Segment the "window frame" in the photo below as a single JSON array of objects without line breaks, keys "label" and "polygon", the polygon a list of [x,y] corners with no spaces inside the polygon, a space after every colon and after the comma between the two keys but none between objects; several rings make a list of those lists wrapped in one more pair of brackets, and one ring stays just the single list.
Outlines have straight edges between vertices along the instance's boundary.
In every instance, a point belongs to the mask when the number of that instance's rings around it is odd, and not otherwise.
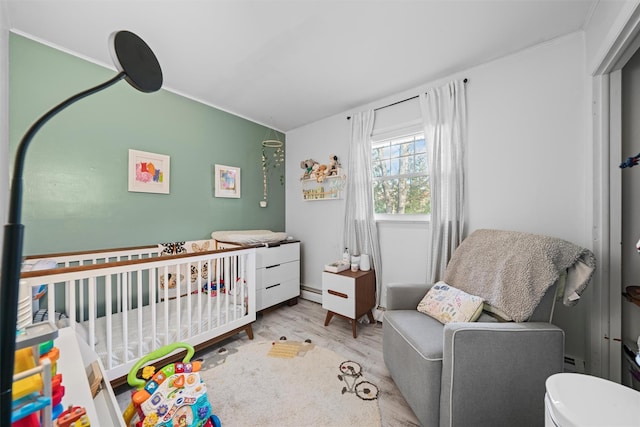
[{"label": "window frame", "polygon": [[[422,134],[424,135],[424,129],[422,124],[415,121],[412,123],[379,132],[374,133],[371,138],[371,155],[373,155],[373,150],[382,143],[386,141]],[[379,222],[412,223],[422,223],[429,222],[431,214],[398,214],[376,213],[374,208],[374,221]],[[430,176],[428,171],[424,174],[413,174],[392,175],[396,178]],[[372,189],[372,200],[374,197],[373,186],[380,180],[373,176],[373,161],[372,163]],[[425,137],[425,144],[427,144]],[[428,147],[425,149],[428,151]]]}]

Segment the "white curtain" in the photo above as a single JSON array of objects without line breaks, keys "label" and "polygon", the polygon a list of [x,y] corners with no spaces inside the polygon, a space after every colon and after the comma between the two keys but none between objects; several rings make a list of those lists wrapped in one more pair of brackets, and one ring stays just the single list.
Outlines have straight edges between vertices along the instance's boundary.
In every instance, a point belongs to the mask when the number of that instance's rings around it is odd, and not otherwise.
[{"label": "white curtain", "polygon": [[431,196],[431,213],[427,253],[427,282],[434,283],[442,278],[447,264],[453,252],[461,242],[464,228],[464,211],[465,189],[464,159],[466,140],[466,106],[465,83],[461,80],[452,82],[439,88],[431,89],[419,97],[427,145]]},{"label": "white curtain", "polygon": [[[380,303],[382,268],[377,228],[374,218],[371,155],[371,137],[374,121],[374,110],[354,114],[351,119],[351,139],[349,147],[349,154],[347,175],[345,221],[344,226],[344,247],[348,248],[352,255],[366,254],[370,256],[371,266],[375,271],[376,277],[376,306]],[[379,319],[379,314],[375,309],[374,318]]]}]

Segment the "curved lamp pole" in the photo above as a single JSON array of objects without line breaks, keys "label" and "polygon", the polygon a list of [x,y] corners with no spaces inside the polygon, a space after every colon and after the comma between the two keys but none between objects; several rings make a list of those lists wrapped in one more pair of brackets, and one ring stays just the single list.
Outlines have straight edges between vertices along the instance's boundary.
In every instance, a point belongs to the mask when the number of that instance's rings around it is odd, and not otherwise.
[{"label": "curved lamp pole", "polygon": [[26,151],[31,141],[40,128],[59,112],[79,100],[109,87],[123,79],[140,91],[147,93],[155,92],[161,88],[163,79],[161,68],[155,56],[147,44],[135,34],[128,31],[117,31],[110,36],[110,45],[112,57],[119,72],[116,76],[106,82],[72,96],[51,109],[35,122],[26,133],[19,144],[16,154],[10,193],[8,221],[4,228],[4,235],[2,257],[2,268],[0,274],[0,303],[3,307],[0,311],[0,426],[11,426],[13,373],[14,369],[18,297],[23,246],[24,226],[20,223],[21,217],[23,174]]}]

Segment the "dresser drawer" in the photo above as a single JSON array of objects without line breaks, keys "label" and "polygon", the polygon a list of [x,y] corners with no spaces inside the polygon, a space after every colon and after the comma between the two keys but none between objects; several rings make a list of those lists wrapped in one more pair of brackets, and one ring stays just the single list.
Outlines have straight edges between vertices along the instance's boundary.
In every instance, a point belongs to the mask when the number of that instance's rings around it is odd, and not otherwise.
[{"label": "dresser drawer", "polygon": [[280,282],[267,286],[262,289],[256,291],[257,299],[257,306],[256,308],[258,311],[269,307],[289,299],[299,296],[300,292],[299,279],[291,279],[289,280]]},{"label": "dresser drawer", "polygon": [[289,262],[299,260],[300,245],[298,241],[294,243],[290,243],[282,244],[279,246],[266,248],[268,247],[258,248],[256,251],[256,268],[266,267]]},{"label": "dresser drawer", "polygon": [[257,269],[257,278],[256,289],[262,289],[270,285],[290,280],[295,280],[299,281],[300,277],[300,265],[299,260],[282,264],[278,264],[271,266]]}]

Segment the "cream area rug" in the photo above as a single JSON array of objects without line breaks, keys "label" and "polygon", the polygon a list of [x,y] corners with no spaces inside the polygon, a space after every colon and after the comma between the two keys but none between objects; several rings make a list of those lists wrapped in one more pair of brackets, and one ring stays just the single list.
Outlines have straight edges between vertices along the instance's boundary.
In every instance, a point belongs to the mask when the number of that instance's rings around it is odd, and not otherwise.
[{"label": "cream area rug", "polygon": [[236,349],[223,349],[207,355],[203,360],[202,378],[205,382],[213,412],[219,417],[223,427],[246,426],[381,426],[381,418],[377,400],[379,391],[377,386],[365,380],[366,367],[349,360],[332,351],[307,342],[281,341],[258,342],[246,344]]}]

